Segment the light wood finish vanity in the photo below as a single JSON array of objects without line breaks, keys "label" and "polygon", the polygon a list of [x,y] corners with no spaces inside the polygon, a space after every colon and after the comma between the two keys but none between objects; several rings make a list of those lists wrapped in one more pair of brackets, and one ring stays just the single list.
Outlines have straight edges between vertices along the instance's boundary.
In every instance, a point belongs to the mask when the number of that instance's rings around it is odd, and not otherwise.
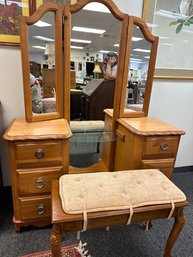
[{"label": "light wood finish vanity", "polygon": [[50,199],[51,183],[52,179],[57,179],[63,174],[68,172],[68,138],[72,136],[67,122],[65,119],[61,119],[31,123],[27,123],[23,118],[15,120],[5,134],[4,139],[8,141],[12,187],[12,192],[14,212],[13,220],[15,225],[16,232],[20,231],[21,226],[34,225],[43,226],[51,223],[51,203]]},{"label": "light wood finish vanity", "polygon": [[[122,118],[118,119],[118,127],[116,133],[118,137],[116,144],[116,148],[114,166],[114,170],[130,170],[144,168],[155,168],[161,170],[168,178],[172,178],[176,157],[180,140],[181,135],[183,135],[184,131],[155,118],[145,117],[139,118]],[[106,110],[106,124],[111,124],[112,110]],[[107,144],[104,149],[104,157],[106,162],[111,161],[108,157],[108,150],[109,144]]]}]

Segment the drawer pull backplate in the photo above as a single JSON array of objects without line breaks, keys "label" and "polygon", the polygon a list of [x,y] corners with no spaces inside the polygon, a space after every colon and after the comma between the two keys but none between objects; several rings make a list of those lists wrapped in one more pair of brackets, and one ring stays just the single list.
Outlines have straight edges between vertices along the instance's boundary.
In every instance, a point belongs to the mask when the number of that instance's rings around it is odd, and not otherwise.
[{"label": "drawer pull backplate", "polygon": [[37,179],[35,183],[35,184],[38,189],[42,189],[45,185],[45,183],[43,179],[44,178],[37,178]]},{"label": "drawer pull backplate", "polygon": [[37,157],[39,159],[43,158],[45,155],[44,151],[40,148],[36,150],[38,151],[35,152],[35,157]]},{"label": "drawer pull backplate", "polygon": [[169,149],[169,145],[166,143],[161,143],[160,145],[160,149],[164,151],[168,150]]},{"label": "drawer pull backplate", "polygon": [[37,207],[37,213],[40,215],[44,214],[45,210],[45,208],[43,204],[39,204]]}]

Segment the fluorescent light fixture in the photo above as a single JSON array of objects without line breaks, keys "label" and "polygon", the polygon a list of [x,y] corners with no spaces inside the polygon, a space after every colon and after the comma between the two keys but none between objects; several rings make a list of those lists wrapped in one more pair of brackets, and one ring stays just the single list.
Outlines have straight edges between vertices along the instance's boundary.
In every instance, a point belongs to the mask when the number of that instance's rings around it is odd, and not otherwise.
[{"label": "fluorescent light fixture", "polygon": [[132,58],[129,59],[132,61],[142,61],[142,59]]},{"label": "fluorescent light fixture", "polygon": [[150,59],[150,56],[144,56],[144,58],[149,59]]},{"label": "fluorescent light fixture", "polygon": [[91,43],[93,41],[88,40],[76,39],[71,39],[71,42],[84,43]]},{"label": "fluorescent light fixture", "polygon": [[85,47],[75,46],[71,46],[71,48],[76,49],[83,49]]},{"label": "fluorescent light fixture", "polygon": [[170,46],[174,45],[173,44],[169,43],[161,43],[161,45]]},{"label": "fluorescent light fixture", "polygon": [[41,36],[34,36],[32,37],[43,41],[49,42],[53,42],[55,40],[53,39]]},{"label": "fluorescent light fixture", "polygon": [[41,49],[45,50],[46,48],[47,47],[39,46],[31,46],[34,48]]},{"label": "fluorescent light fixture", "polygon": [[188,16],[183,15],[179,13],[176,13],[174,12],[161,9],[161,10],[155,12],[154,14],[156,15],[165,17],[175,19],[175,20],[178,19],[183,19],[187,17]]},{"label": "fluorescent light fixture", "polygon": [[132,51],[143,52],[149,53],[150,51],[151,50],[137,48],[136,49],[132,49],[134,50]]},{"label": "fluorescent light fixture", "polygon": [[105,30],[91,28],[83,27],[74,26],[72,29],[74,31],[84,32],[91,33],[102,34],[107,31]]},{"label": "fluorescent light fixture", "polygon": [[99,12],[110,13],[110,10],[104,5],[100,3],[90,3],[86,5],[83,9],[85,10]]},{"label": "fluorescent light fixture", "polygon": [[160,39],[165,39],[163,40],[169,39],[169,37],[159,36]]},{"label": "fluorescent light fixture", "polygon": [[149,23],[147,23],[147,26],[150,28],[154,28],[159,26],[160,25]]},{"label": "fluorescent light fixture", "polygon": [[188,43],[188,40],[183,40],[184,43]]},{"label": "fluorescent light fixture", "polygon": [[112,46],[119,47],[119,44],[115,44]]},{"label": "fluorescent light fixture", "polygon": [[51,24],[41,21],[36,22],[34,25],[40,27],[46,27],[53,26]]},{"label": "fluorescent light fixture", "polygon": [[105,50],[101,50],[98,52],[103,53],[108,53],[112,51]]},{"label": "fluorescent light fixture", "polygon": [[139,41],[143,40],[143,38],[137,37],[132,37],[132,41]]}]

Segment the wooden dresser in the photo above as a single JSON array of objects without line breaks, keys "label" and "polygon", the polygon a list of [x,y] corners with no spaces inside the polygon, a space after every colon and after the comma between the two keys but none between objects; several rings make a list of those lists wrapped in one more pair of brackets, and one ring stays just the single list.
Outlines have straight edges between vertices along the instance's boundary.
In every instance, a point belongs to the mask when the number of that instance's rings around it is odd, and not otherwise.
[{"label": "wooden dresser", "polygon": [[[181,135],[185,134],[184,131],[166,123],[154,118],[146,117],[142,117],[140,118],[122,118],[118,119],[118,125],[117,132],[118,138],[116,142],[116,149],[114,167],[115,170],[128,170],[148,168],[155,168],[161,170],[168,178],[172,178],[175,162]],[[106,127],[111,123],[110,120],[111,120],[112,112],[107,110],[105,119]],[[109,152],[108,145],[104,147],[104,156],[105,160],[109,161],[108,156],[108,150]]]},{"label": "wooden dresser", "polygon": [[16,233],[20,231],[21,226],[34,225],[43,226],[51,223],[51,203],[50,198],[51,184],[51,180],[60,178],[59,177],[63,174],[68,172],[68,160],[69,156],[68,151],[68,138],[72,136],[67,121],[64,119],[27,123],[25,119],[19,118],[20,119],[15,119],[4,135],[3,138],[8,141],[12,187],[12,191],[14,214],[13,220],[15,224]]}]

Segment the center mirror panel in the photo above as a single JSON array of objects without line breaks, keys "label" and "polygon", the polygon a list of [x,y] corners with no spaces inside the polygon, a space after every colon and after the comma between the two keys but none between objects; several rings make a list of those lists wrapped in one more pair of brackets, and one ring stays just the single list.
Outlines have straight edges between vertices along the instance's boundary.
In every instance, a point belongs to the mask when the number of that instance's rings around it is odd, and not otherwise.
[{"label": "center mirror panel", "polygon": [[[102,152],[102,142],[113,140],[111,131],[104,131],[104,120],[105,116],[104,109],[113,108],[116,77],[118,62],[118,56],[121,28],[122,22],[116,18],[104,4],[94,2],[86,5],[78,12],[71,15],[71,72],[70,107],[70,125],[73,135],[70,145],[70,166],[81,167],[81,163],[87,163],[88,167],[98,162]],[[109,72],[107,69],[110,67]]]}]

